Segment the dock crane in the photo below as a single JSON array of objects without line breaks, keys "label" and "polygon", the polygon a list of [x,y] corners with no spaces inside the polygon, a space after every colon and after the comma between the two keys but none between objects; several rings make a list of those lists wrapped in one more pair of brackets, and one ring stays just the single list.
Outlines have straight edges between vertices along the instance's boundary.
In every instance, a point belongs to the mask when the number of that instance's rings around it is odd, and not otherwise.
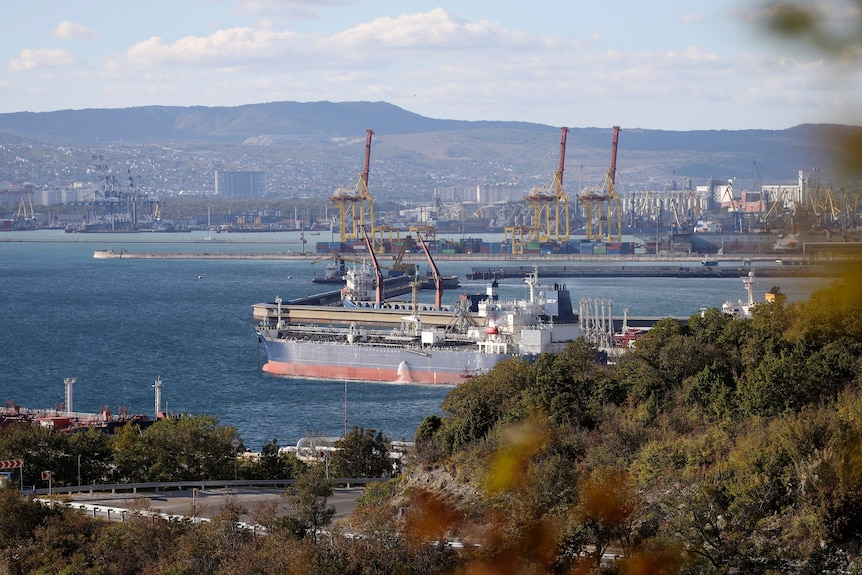
[{"label": "dock crane", "polygon": [[420,235],[417,234],[417,238],[425,254],[431,268],[435,284],[435,308],[439,310],[442,308],[442,303],[443,283],[442,278],[426,244]]},{"label": "dock crane", "polygon": [[[621,199],[615,187],[616,167],[619,134],[620,130],[620,126],[614,126],[613,131],[613,139],[610,165],[607,176],[608,184],[608,236],[609,240],[621,241],[622,232],[621,209]],[[616,223],[616,233],[612,235],[611,230],[614,223]]]},{"label": "dock crane", "polygon": [[[333,195],[329,198],[331,203],[339,210],[340,230],[340,241],[344,242],[350,239],[361,239],[360,230],[365,234],[365,208],[367,203],[371,236],[374,237],[374,220],[373,199],[368,190],[368,181],[370,162],[371,142],[374,131],[368,128],[366,136],[366,147],[364,167],[355,186],[351,189],[344,187],[336,189]],[[374,252],[370,246],[369,250]]]},{"label": "dock crane", "polygon": [[[16,224],[22,226],[30,226],[35,223],[36,219],[32,201],[32,197],[28,192],[27,197],[27,203],[25,203],[25,197],[22,193],[16,215]],[[29,209],[27,208],[29,203]]]},{"label": "dock crane", "polygon": [[[558,169],[554,174],[550,186],[538,187],[533,188],[525,199],[533,212],[533,220],[530,232],[533,241],[547,241],[551,240],[567,242],[570,234],[569,219],[568,198],[563,189],[563,178],[565,158],[566,139],[568,128],[562,126]],[[561,216],[564,221],[563,231],[560,228]]]},{"label": "dock crane", "polygon": [[[605,235],[604,225],[607,221],[607,240],[612,241],[621,241],[622,231],[621,200],[615,188],[616,164],[620,126],[614,126],[610,165],[603,184],[600,190],[586,193],[578,197],[578,201],[584,206],[586,220],[585,225],[586,239],[605,240]],[[597,235],[593,231],[593,226],[597,220],[598,223]],[[605,212],[605,202],[608,206]],[[616,232],[612,231],[616,227]]]},{"label": "dock crane", "polygon": [[384,300],[384,278],[377,260],[376,256],[372,247],[372,243],[364,226],[362,226],[361,229],[364,239],[366,245],[370,255],[375,273],[375,307],[380,308]]},{"label": "dock crane", "polygon": [[[399,252],[392,261],[391,265],[378,264],[378,268],[410,276],[415,275],[417,266],[410,262],[403,260],[408,249],[414,244],[411,236],[407,236]],[[345,262],[358,263],[364,263],[364,259],[357,258],[348,256],[333,249],[328,256],[319,257],[314,259],[310,262],[312,265],[324,261],[332,260],[340,264],[341,275],[343,275]]]}]

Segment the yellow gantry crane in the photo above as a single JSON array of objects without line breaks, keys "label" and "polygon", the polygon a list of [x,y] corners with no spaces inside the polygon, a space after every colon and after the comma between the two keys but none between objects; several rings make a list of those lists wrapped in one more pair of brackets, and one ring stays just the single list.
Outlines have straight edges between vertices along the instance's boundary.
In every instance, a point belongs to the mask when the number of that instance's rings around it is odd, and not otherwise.
[{"label": "yellow gantry crane", "polygon": [[[16,220],[20,223],[28,223],[31,221],[35,220],[35,213],[33,207],[31,194],[27,194],[27,203],[25,203],[25,196],[22,194],[16,216]],[[29,209],[28,209],[28,202],[29,204]]]},{"label": "yellow gantry crane", "polygon": [[373,199],[368,190],[368,181],[370,162],[371,143],[373,130],[367,130],[364,170],[359,174],[359,180],[353,188],[339,187],[330,198],[331,203],[339,210],[339,219],[340,241],[344,242],[350,239],[363,239],[365,232],[365,218],[367,213],[371,237],[374,237],[374,222]]},{"label": "yellow gantry crane", "polygon": [[[579,196],[578,200],[584,208],[585,214],[585,234],[587,239],[596,240],[621,241],[622,231],[621,199],[615,188],[616,163],[620,126],[614,126],[610,166],[601,188],[593,192],[588,192]],[[594,225],[598,228],[594,232]]]},{"label": "yellow gantry crane", "polygon": [[554,174],[553,179],[550,186],[540,187],[534,187],[525,199],[533,214],[532,226],[530,230],[530,235],[533,240],[539,242],[553,240],[561,242],[568,242],[570,232],[569,219],[568,198],[563,189],[563,179],[566,139],[568,128],[562,127],[558,170]]}]

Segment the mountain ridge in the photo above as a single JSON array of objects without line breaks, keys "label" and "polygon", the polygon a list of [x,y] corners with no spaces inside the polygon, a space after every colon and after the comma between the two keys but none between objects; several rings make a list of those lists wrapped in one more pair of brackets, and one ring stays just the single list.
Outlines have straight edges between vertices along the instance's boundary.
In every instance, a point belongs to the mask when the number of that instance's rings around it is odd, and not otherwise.
[{"label": "mountain ridge", "polygon": [[[230,107],[166,106],[0,113],[0,142],[28,141],[85,148],[172,146],[189,151],[211,146],[229,169],[268,169],[279,158],[330,165],[336,174],[354,174],[361,165],[366,129],[375,130],[373,160],[385,163],[385,170],[411,172],[414,183],[423,174],[434,174],[434,185],[454,185],[440,174],[457,174],[458,184],[498,183],[508,176],[512,181],[537,180],[553,175],[560,146],[560,127],[517,121],[474,121],[428,118],[385,102],[299,102],[281,101]],[[618,186],[661,186],[687,178],[699,185],[714,177],[778,183],[794,183],[800,171],[818,167],[829,168],[841,141],[862,131],[859,127],[833,124],[802,124],[781,130],[694,130],[685,132],[622,127],[619,147]],[[601,178],[608,168],[612,134],[611,127],[568,128],[565,166],[571,182],[573,171],[588,182]]]}]

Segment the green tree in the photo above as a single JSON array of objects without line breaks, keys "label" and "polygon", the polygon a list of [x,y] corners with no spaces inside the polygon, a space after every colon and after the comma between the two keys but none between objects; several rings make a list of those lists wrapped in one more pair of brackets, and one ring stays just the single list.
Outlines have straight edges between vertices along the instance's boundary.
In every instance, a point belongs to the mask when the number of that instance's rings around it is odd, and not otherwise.
[{"label": "green tree", "polygon": [[686,380],[684,392],[689,403],[700,406],[708,417],[719,420],[725,420],[731,418],[736,412],[737,405],[736,386],[736,381],[729,367],[722,363],[714,362],[710,365],[705,367],[693,377]]},{"label": "green tree", "polygon": [[339,477],[384,477],[392,474],[392,462],[389,457],[390,447],[390,442],[383,434],[372,429],[365,429],[361,427],[355,427],[352,431],[335,443],[336,450],[332,452],[330,463],[330,474]]},{"label": "green tree", "polygon": [[15,485],[0,486],[0,514],[3,518],[3,529],[0,529],[0,554],[15,553],[17,549],[27,541],[32,538],[36,529],[47,516],[47,510],[42,506],[27,500]]},{"label": "green tree", "polygon": [[70,459],[78,473],[77,483],[84,485],[105,482],[110,472],[112,454],[109,437],[100,430],[94,428],[72,434],[69,438]]},{"label": "green tree", "polygon": [[556,354],[547,353],[540,356],[533,367],[534,382],[525,392],[525,404],[534,409],[538,409],[547,414],[558,423],[570,426],[591,426],[592,422],[588,413],[591,393],[595,386],[596,375],[599,370],[594,351],[582,337],[570,344],[561,352]]},{"label": "green tree", "polygon": [[717,308],[711,308],[700,313],[691,315],[687,322],[691,335],[704,344],[719,345],[722,339],[723,333],[728,324],[737,319],[730,314],[725,313]]},{"label": "green tree", "polygon": [[233,476],[233,449],[231,442],[236,435],[236,429],[229,426],[219,426],[215,416],[184,416],[176,419],[164,419],[155,423],[144,431],[143,435],[149,454],[150,467],[147,473],[150,479],[156,481],[168,481],[198,479],[215,479]]},{"label": "green tree", "polygon": [[296,459],[295,454],[281,454],[276,437],[272,441],[266,442],[262,445],[259,462],[244,462],[240,470],[241,477],[253,479],[290,479],[296,477],[305,464]]},{"label": "green tree", "polygon": [[434,414],[426,416],[417,428],[414,440],[415,448],[415,454],[418,460],[424,463],[433,463],[441,459],[445,454],[435,436],[442,426],[442,420],[438,415]]},{"label": "green tree", "polygon": [[24,485],[41,485],[41,471],[52,471],[54,485],[73,485],[77,481],[75,469],[70,463],[68,436],[43,427],[22,424],[11,426],[0,431],[0,455],[5,459],[24,459],[23,478]]},{"label": "green tree", "polygon": [[441,406],[442,410],[448,414],[436,435],[438,443],[444,453],[451,453],[465,445],[484,439],[499,422],[519,421],[524,415],[521,405],[523,391],[529,386],[532,379],[532,365],[523,359],[508,359],[497,364],[489,373],[473,378],[453,389],[445,398]]},{"label": "green tree", "polygon": [[335,508],[328,505],[328,499],[333,493],[332,484],[325,477],[325,470],[320,465],[309,468],[301,474],[297,481],[285,491],[285,496],[291,509],[291,514],[285,521],[283,526],[288,528],[291,533],[298,538],[310,537],[313,542],[317,542],[319,531],[330,523],[335,513]]},{"label": "green tree", "polygon": [[152,453],[138,426],[128,422],[122,429],[111,438],[109,445],[111,450],[114,467],[112,472],[114,482],[139,482],[148,481],[150,477],[149,472],[152,462]]}]

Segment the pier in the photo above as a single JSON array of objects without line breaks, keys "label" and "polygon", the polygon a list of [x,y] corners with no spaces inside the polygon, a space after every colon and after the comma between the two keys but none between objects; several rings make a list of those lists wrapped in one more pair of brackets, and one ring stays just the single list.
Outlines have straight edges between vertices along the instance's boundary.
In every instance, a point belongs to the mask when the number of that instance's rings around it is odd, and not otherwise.
[{"label": "pier", "polygon": [[704,278],[733,278],[742,276],[753,270],[758,277],[827,277],[838,274],[821,265],[809,264],[798,265],[770,265],[756,266],[750,265],[734,266],[648,265],[554,266],[491,266],[475,267],[465,276],[469,280],[487,280],[511,278],[521,278],[537,269],[540,277],[615,277]]},{"label": "pier", "polygon": [[[435,260],[468,262],[485,262],[485,265],[475,266],[466,275],[466,280],[484,280],[522,278],[537,269],[540,277],[589,277],[728,278],[744,276],[753,269],[758,277],[836,277],[841,274],[840,261],[824,260],[819,264],[804,256],[783,256],[780,260],[773,256],[754,255],[716,258],[703,265],[701,256],[690,254],[628,255],[566,254],[547,254],[535,259],[543,265],[504,265],[508,262],[524,262],[524,255],[502,254],[434,254]],[[235,252],[132,252],[125,250],[104,249],[94,251],[94,259],[172,259],[195,260],[312,260],[320,255],[310,252],[239,253]],[[328,305],[334,296],[327,292],[319,295],[325,300],[308,304]],[[420,261],[421,256],[417,254],[405,254],[404,261]],[[395,256],[381,255],[377,258],[383,263]]]}]

